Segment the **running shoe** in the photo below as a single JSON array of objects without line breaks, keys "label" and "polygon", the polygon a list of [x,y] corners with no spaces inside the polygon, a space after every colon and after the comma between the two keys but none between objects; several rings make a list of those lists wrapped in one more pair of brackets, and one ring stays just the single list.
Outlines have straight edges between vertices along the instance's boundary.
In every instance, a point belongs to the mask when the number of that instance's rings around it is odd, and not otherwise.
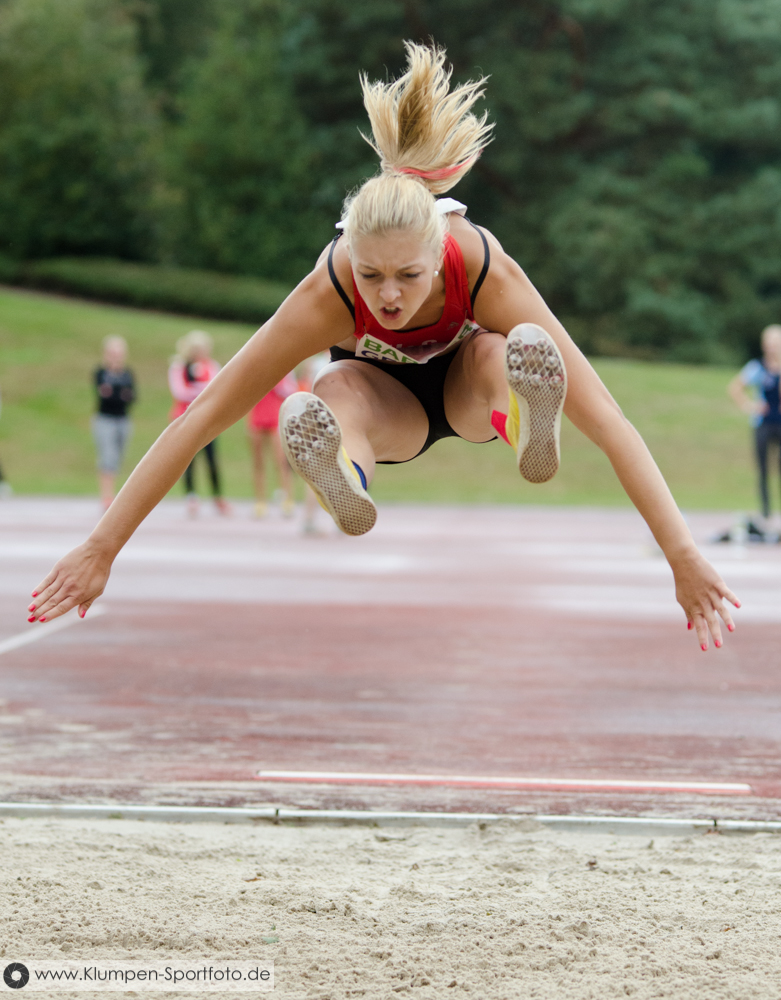
[{"label": "running shoe", "polygon": [[321,505],[333,518],[340,530],[349,535],[360,535],[369,531],[375,524],[377,513],[375,505],[362,485],[360,477],[342,444],[342,435],[338,422],[330,409],[319,397],[307,392],[297,392],[286,398],[280,410],[279,427],[283,448],[292,467],[309,485],[315,493]]},{"label": "running shoe", "polygon": [[507,438],[516,450],[519,471],[525,480],[534,483],[542,483],[551,479],[558,471],[560,459],[560,432],[561,416],[567,388],[566,371],[562,357],[554,341],[545,330],[535,324],[526,323],[518,325],[508,334],[505,361],[505,372],[510,392],[510,404],[506,427]]}]

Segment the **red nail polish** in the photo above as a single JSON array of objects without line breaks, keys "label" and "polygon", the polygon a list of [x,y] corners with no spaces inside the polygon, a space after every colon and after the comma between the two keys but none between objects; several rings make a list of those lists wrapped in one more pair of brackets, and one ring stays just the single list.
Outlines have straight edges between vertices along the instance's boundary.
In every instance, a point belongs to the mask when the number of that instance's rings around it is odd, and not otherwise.
[{"label": "red nail polish", "polygon": [[31,596],[33,597],[37,597],[38,596],[38,592],[33,592]]},{"label": "red nail polish", "polygon": [[693,623],[689,622],[687,624],[687,629],[690,630],[692,629],[692,624]]},{"label": "red nail polish", "polygon": [[32,613],[33,612],[36,610],[35,604],[31,604],[28,608],[28,611]]},{"label": "red nail polish", "polygon": [[739,609],[742,606],[740,601],[737,601],[735,605],[735,607]]},{"label": "red nail polish", "polygon": [[716,640],[715,639],[714,644],[716,648],[720,648],[723,644],[721,640]]},{"label": "red nail polish", "polygon": [[30,616],[27,620],[32,623],[36,621],[35,616]]},{"label": "red nail polish", "polygon": [[[705,644],[701,644],[701,650],[703,651],[707,651],[707,645]],[[41,620],[43,620],[42,618]]]},{"label": "red nail polish", "polygon": [[735,628],[734,624],[730,624],[726,627],[728,627],[728,631],[732,632],[736,629]]},{"label": "red nail polish", "polygon": [[[40,622],[44,622],[47,620],[45,616],[39,619]],[[704,646],[703,648],[705,648]]]}]

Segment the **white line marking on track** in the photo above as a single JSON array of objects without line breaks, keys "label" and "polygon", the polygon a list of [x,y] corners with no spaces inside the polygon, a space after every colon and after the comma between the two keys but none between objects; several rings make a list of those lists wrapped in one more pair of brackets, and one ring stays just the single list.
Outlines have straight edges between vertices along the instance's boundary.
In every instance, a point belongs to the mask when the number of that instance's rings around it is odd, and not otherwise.
[{"label": "white line marking on track", "polygon": [[[56,619],[52,622],[39,623],[25,631],[0,642],[0,655],[36,641],[81,621],[76,613],[71,616]],[[106,613],[105,606],[100,605],[88,611],[89,620]]]},{"label": "white line marking on track", "polygon": [[488,788],[511,790],[564,790],[634,792],[666,792],[723,795],[738,795],[753,794],[750,784],[714,782],[616,779],[570,779],[515,777],[491,777],[435,775],[407,775],[399,774],[285,771],[261,770],[256,776],[258,780],[318,784],[413,785]]}]

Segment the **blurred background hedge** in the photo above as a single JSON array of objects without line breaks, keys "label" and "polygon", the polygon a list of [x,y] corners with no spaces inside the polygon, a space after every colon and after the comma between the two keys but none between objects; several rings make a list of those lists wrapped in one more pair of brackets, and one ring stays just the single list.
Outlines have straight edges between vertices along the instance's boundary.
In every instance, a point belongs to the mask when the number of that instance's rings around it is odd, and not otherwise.
[{"label": "blurred background hedge", "polygon": [[[301,279],[331,235],[344,193],[376,170],[374,155],[357,133],[366,124],[358,83],[359,70],[381,78],[403,65],[402,39],[436,40],[447,47],[458,80],[489,73],[486,106],[497,125],[495,141],[457,193],[521,263],[582,346],[592,354],[734,363],[755,351],[760,328],[781,316],[781,4],[776,0],[519,0],[363,0],[42,0],[0,0],[0,278],[203,314],[260,320],[290,285]],[[218,283],[192,269],[276,282]],[[128,267],[126,262],[164,268],[160,272]]]},{"label": "blurred background hedge", "polygon": [[234,320],[252,323],[257,327],[274,313],[291,289],[286,283],[244,276],[235,276],[212,271],[140,264],[108,258],[68,257],[34,261],[15,267],[12,272],[14,283],[100,300],[211,318]]}]

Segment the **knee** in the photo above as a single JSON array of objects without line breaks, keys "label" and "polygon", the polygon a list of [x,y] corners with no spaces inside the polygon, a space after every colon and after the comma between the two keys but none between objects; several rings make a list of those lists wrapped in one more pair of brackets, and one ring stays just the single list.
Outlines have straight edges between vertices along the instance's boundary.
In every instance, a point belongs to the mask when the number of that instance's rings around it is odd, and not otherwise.
[{"label": "knee", "polygon": [[484,365],[493,363],[497,360],[501,361],[504,355],[506,339],[502,334],[486,332],[472,338],[467,347],[467,362],[480,368]]},{"label": "knee", "polygon": [[332,370],[325,371],[319,376],[315,388],[315,394],[330,404],[340,404],[349,403],[353,407],[360,407],[367,397],[367,388],[365,379],[360,371],[355,371],[353,367],[344,367],[332,366]]},{"label": "knee", "polygon": [[503,335],[494,333],[482,333],[472,338],[465,346],[463,360],[463,370],[473,387],[479,384],[485,384],[487,377],[489,385],[493,383],[497,375],[501,375],[506,339]]},{"label": "knee", "polygon": [[351,372],[336,366],[329,366],[329,369],[320,373],[313,387],[315,394],[322,397],[324,393],[332,394],[336,393],[339,394],[351,391]]}]

